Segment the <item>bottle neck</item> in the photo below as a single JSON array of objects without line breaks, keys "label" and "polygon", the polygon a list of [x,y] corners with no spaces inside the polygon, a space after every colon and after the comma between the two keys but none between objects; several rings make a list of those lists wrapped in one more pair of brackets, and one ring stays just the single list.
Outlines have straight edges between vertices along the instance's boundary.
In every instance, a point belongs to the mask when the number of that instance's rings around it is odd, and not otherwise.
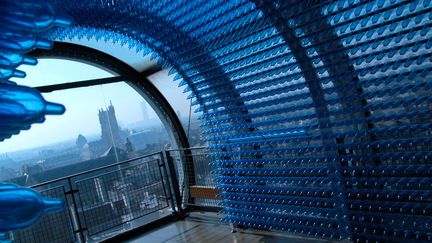
[{"label": "bottle neck", "polygon": [[43,200],[45,212],[51,212],[62,211],[64,207],[64,200],[60,199],[56,199],[44,198]]}]

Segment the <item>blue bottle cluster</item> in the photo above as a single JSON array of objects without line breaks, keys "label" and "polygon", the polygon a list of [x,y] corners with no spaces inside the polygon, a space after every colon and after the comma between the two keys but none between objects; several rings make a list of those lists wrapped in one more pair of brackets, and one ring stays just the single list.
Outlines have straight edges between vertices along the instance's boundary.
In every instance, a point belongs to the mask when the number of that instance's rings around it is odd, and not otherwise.
[{"label": "blue bottle cluster", "polygon": [[365,1],[357,0],[315,1],[215,0],[210,1],[166,0],[128,1],[77,1],[49,0],[59,11],[76,18],[76,25],[70,28],[49,30],[45,36],[52,40],[71,41],[83,38],[96,38],[120,43],[127,47],[148,52],[166,67],[171,67],[170,73],[198,107],[196,111],[201,112],[202,126],[214,159],[215,173],[220,174],[218,188],[222,191],[224,220],[238,227],[290,232],[328,239],[347,239],[357,242],[393,242],[397,240],[411,242],[432,240],[431,190],[432,112],[431,72],[432,64],[432,4],[430,0],[387,0]]},{"label": "blue bottle cluster", "polygon": [[17,69],[20,65],[37,65],[37,59],[24,55],[35,48],[48,49],[52,47],[52,42],[40,37],[39,33],[53,26],[66,26],[70,24],[70,19],[56,14],[53,9],[49,4],[39,1],[27,0],[23,1],[1,0],[0,3],[0,108],[0,141],[9,138],[13,135],[17,134],[22,130],[28,130],[33,123],[42,123],[45,119],[45,115],[59,115],[64,113],[65,109],[62,105],[45,101],[38,91],[32,88],[18,85],[8,80],[14,77],[21,78],[25,77],[25,73]]},{"label": "blue bottle cluster", "polygon": [[34,190],[22,187],[9,183],[0,183],[0,232],[5,232],[25,228],[30,226],[37,222],[42,217],[44,213],[51,212],[56,212],[64,210],[64,201],[61,199],[55,199],[43,198],[41,194]]},{"label": "blue bottle cluster", "polygon": [[[45,101],[41,95],[36,89],[19,85],[8,80],[14,77],[21,78],[25,77],[25,73],[17,69],[21,65],[33,65],[37,64],[37,59],[24,55],[28,52],[36,48],[48,49],[52,47],[52,41],[39,37],[39,33],[53,26],[65,26],[70,24],[70,19],[55,14],[52,8],[49,4],[40,1],[26,0],[22,1],[0,0],[0,141],[1,141],[30,128],[31,124],[44,122],[45,115],[59,115],[64,113],[65,109],[62,105]],[[28,188],[19,187],[13,184],[0,183],[0,241],[7,242],[6,232],[29,227],[40,219],[44,213],[64,210],[64,200],[43,198],[38,192]]]}]

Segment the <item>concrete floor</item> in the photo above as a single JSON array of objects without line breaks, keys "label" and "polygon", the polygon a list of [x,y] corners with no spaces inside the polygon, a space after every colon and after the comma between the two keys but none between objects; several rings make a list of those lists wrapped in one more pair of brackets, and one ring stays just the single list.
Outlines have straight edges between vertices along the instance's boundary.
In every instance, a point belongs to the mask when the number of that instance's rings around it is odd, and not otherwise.
[{"label": "concrete floor", "polygon": [[178,221],[156,229],[148,232],[128,242],[131,243],[210,243],[293,243],[307,243],[311,242],[316,243],[327,243],[330,241],[292,236],[287,236],[280,234],[271,234],[247,231],[232,233],[229,225],[221,223],[219,215],[212,213],[195,213],[191,213],[185,220]]}]

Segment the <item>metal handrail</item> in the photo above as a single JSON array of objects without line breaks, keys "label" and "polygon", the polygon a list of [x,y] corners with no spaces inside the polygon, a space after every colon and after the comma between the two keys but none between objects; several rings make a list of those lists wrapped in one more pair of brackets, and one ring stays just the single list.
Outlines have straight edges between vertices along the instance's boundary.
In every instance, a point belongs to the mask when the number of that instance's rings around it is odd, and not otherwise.
[{"label": "metal handrail", "polygon": [[54,183],[61,181],[70,179],[71,178],[80,176],[86,174],[105,169],[112,167],[113,167],[128,163],[141,159],[149,157],[156,155],[161,154],[160,150],[159,152],[156,152],[148,154],[138,157],[126,160],[112,164],[92,169],[74,174],[68,176],[62,177],[56,179],[41,183],[30,186],[33,188],[36,187],[39,187]]},{"label": "metal handrail", "polygon": [[[88,238],[105,231],[110,230],[121,225],[153,213],[162,208],[172,207],[172,213],[179,215],[181,208],[175,207],[173,195],[170,189],[172,180],[164,176],[170,176],[167,172],[167,167],[174,168],[172,164],[165,160],[163,152],[159,151],[134,158],[118,162],[56,179],[33,185],[32,188],[36,188],[42,192],[48,191],[58,187],[69,188],[63,191],[63,195],[57,195],[65,198],[67,207],[67,218],[70,220],[71,232],[79,242],[86,242]],[[163,192],[164,203],[158,205],[156,209],[145,211],[140,210],[138,214],[129,216],[132,218],[127,218],[126,221],[122,219],[118,224],[114,223],[106,227],[98,228],[100,224],[92,222],[98,218],[92,218],[92,214],[86,215],[84,210],[88,205],[82,202],[83,191],[76,187],[78,183],[97,178],[101,178],[114,172],[119,173],[135,166],[145,165],[147,163],[155,163],[159,166],[155,171],[151,170],[148,171],[149,175],[161,176],[157,181],[163,183],[159,187],[160,192]],[[156,183],[148,182],[139,187],[146,187],[156,185]],[[23,235],[21,240],[28,239],[32,233],[26,233],[27,236]],[[120,217],[127,215],[122,212]],[[68,230],[64,235],[70,235]],[[176,190],[180,190],[176,187],[172,188]],[[60,186],[59,182],[64,185]],[[56,217],[63,217],[61,216],[53,216]],[[147,173],[145,170],[143,173]]]},{"label": "metal handrail", "polygon": [[208,147],[204,146],[201,146],[197,147],[184,148],[170,149],[166,149],[165,151],[171,152],[178,151],[194,150],[202,149],[206,149]]},{"label": "metal handrail", "polygon": [[[36,188],[41,191],[46,191],[51,190],[60,184],[64,187],[65,191],[63,191],[65,200],[69,201],[67,211],[67,216],[71,221],[71,225],[74,236],[79,242],[85,242],[88,238],[100,233],[136,219],[147,215],[154,211],[141,212],[126,221],[122,220],[121,224],[116,224],[110,225],[106,228],[96,229],[97,224],[93,224],[92,218],[87,218],[87,216],[82,210],[85,206],[81,198],[85,192],[84,186],[84,191],[77,187],[79,182],[102,177],[113,172],[121,172],[133,167],[156,161],[158,166],[157,170],[160,175],[162,184],[160,190],[163,190],[166,203],[163,207],[167,207],[171,206],[172,212],[171,216],[182,218],[186,209],[193,205],[201,206],[198,204],[194,204],[194,199],[188,197],[185,202],[184,194],[180,193],[180,189],[178,174],[183,173],[194,177],[182,182],[188,187],[195,185],[195,170],[190,170],[195,162],[203,162],[199,159],[203,155],[207,155],[201,152],[197,155],[190,152],[205,149],[205,147],[194,147],[192,148],[185,148],[164,150],[144,155],[134,158],[118,162],[56,179],[33,185],[32,188]],[[186,161],[180,162],[174,159],[176,152],[180,152],[179,156],[183,157],[182,154],[186,156]],[[206,162],[202,166],[208,166]],[[153,169],[148,172],[152,174]],[[203,204],[204,207],[209,204]],[[214,203],[209,206],[214,206]]]}]

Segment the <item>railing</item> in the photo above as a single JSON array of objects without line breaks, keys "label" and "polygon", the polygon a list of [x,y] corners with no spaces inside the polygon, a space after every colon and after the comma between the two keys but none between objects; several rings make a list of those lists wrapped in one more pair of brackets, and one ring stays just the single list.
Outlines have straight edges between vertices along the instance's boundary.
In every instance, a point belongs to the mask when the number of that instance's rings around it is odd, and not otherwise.
[{"label": "railing", "polygon": [[183,206],[184,207],[212,208],[217,209],[219,208],[218,204],[221,200],[216,196],[220,192],[214,188],[218,184],[214,181],[217,176],[211,172],[214,168],[210,165],[211,160],[208,156],[209,152],[203,146],[198,148],[176,149],[166,151],[166,157],[172,160],[175,166],[179,183],[179,190],[181,195]]},{"label": "railing", "polygon": [[169,215],[177,211],[171,189],[168,166],[162,152],[158,152],[107,166],[62,178],[36,185],[32,187],[47,197],[62,198],[67,202],[64,211],[45,215],[41,220],[30,228],[13,232],[8,235],[15,242],[80,242],[99,241]]},{"label": "railing", "polygon": [[121,233],[173,214],[183,214],[183,210],[191,206],[216,207],[219,201],[215,199],[214,180],[215,176],[211,173],[210,160],[207,156],[208,152],[203,148],[182,149],[163,151],[121,162],[32,186],[46,197],[65,199],[66,206],[63,212],[47,214],[37,223],[30,228],[9,233],[9,238],[17,242],[89,242],[107,239]]}]

